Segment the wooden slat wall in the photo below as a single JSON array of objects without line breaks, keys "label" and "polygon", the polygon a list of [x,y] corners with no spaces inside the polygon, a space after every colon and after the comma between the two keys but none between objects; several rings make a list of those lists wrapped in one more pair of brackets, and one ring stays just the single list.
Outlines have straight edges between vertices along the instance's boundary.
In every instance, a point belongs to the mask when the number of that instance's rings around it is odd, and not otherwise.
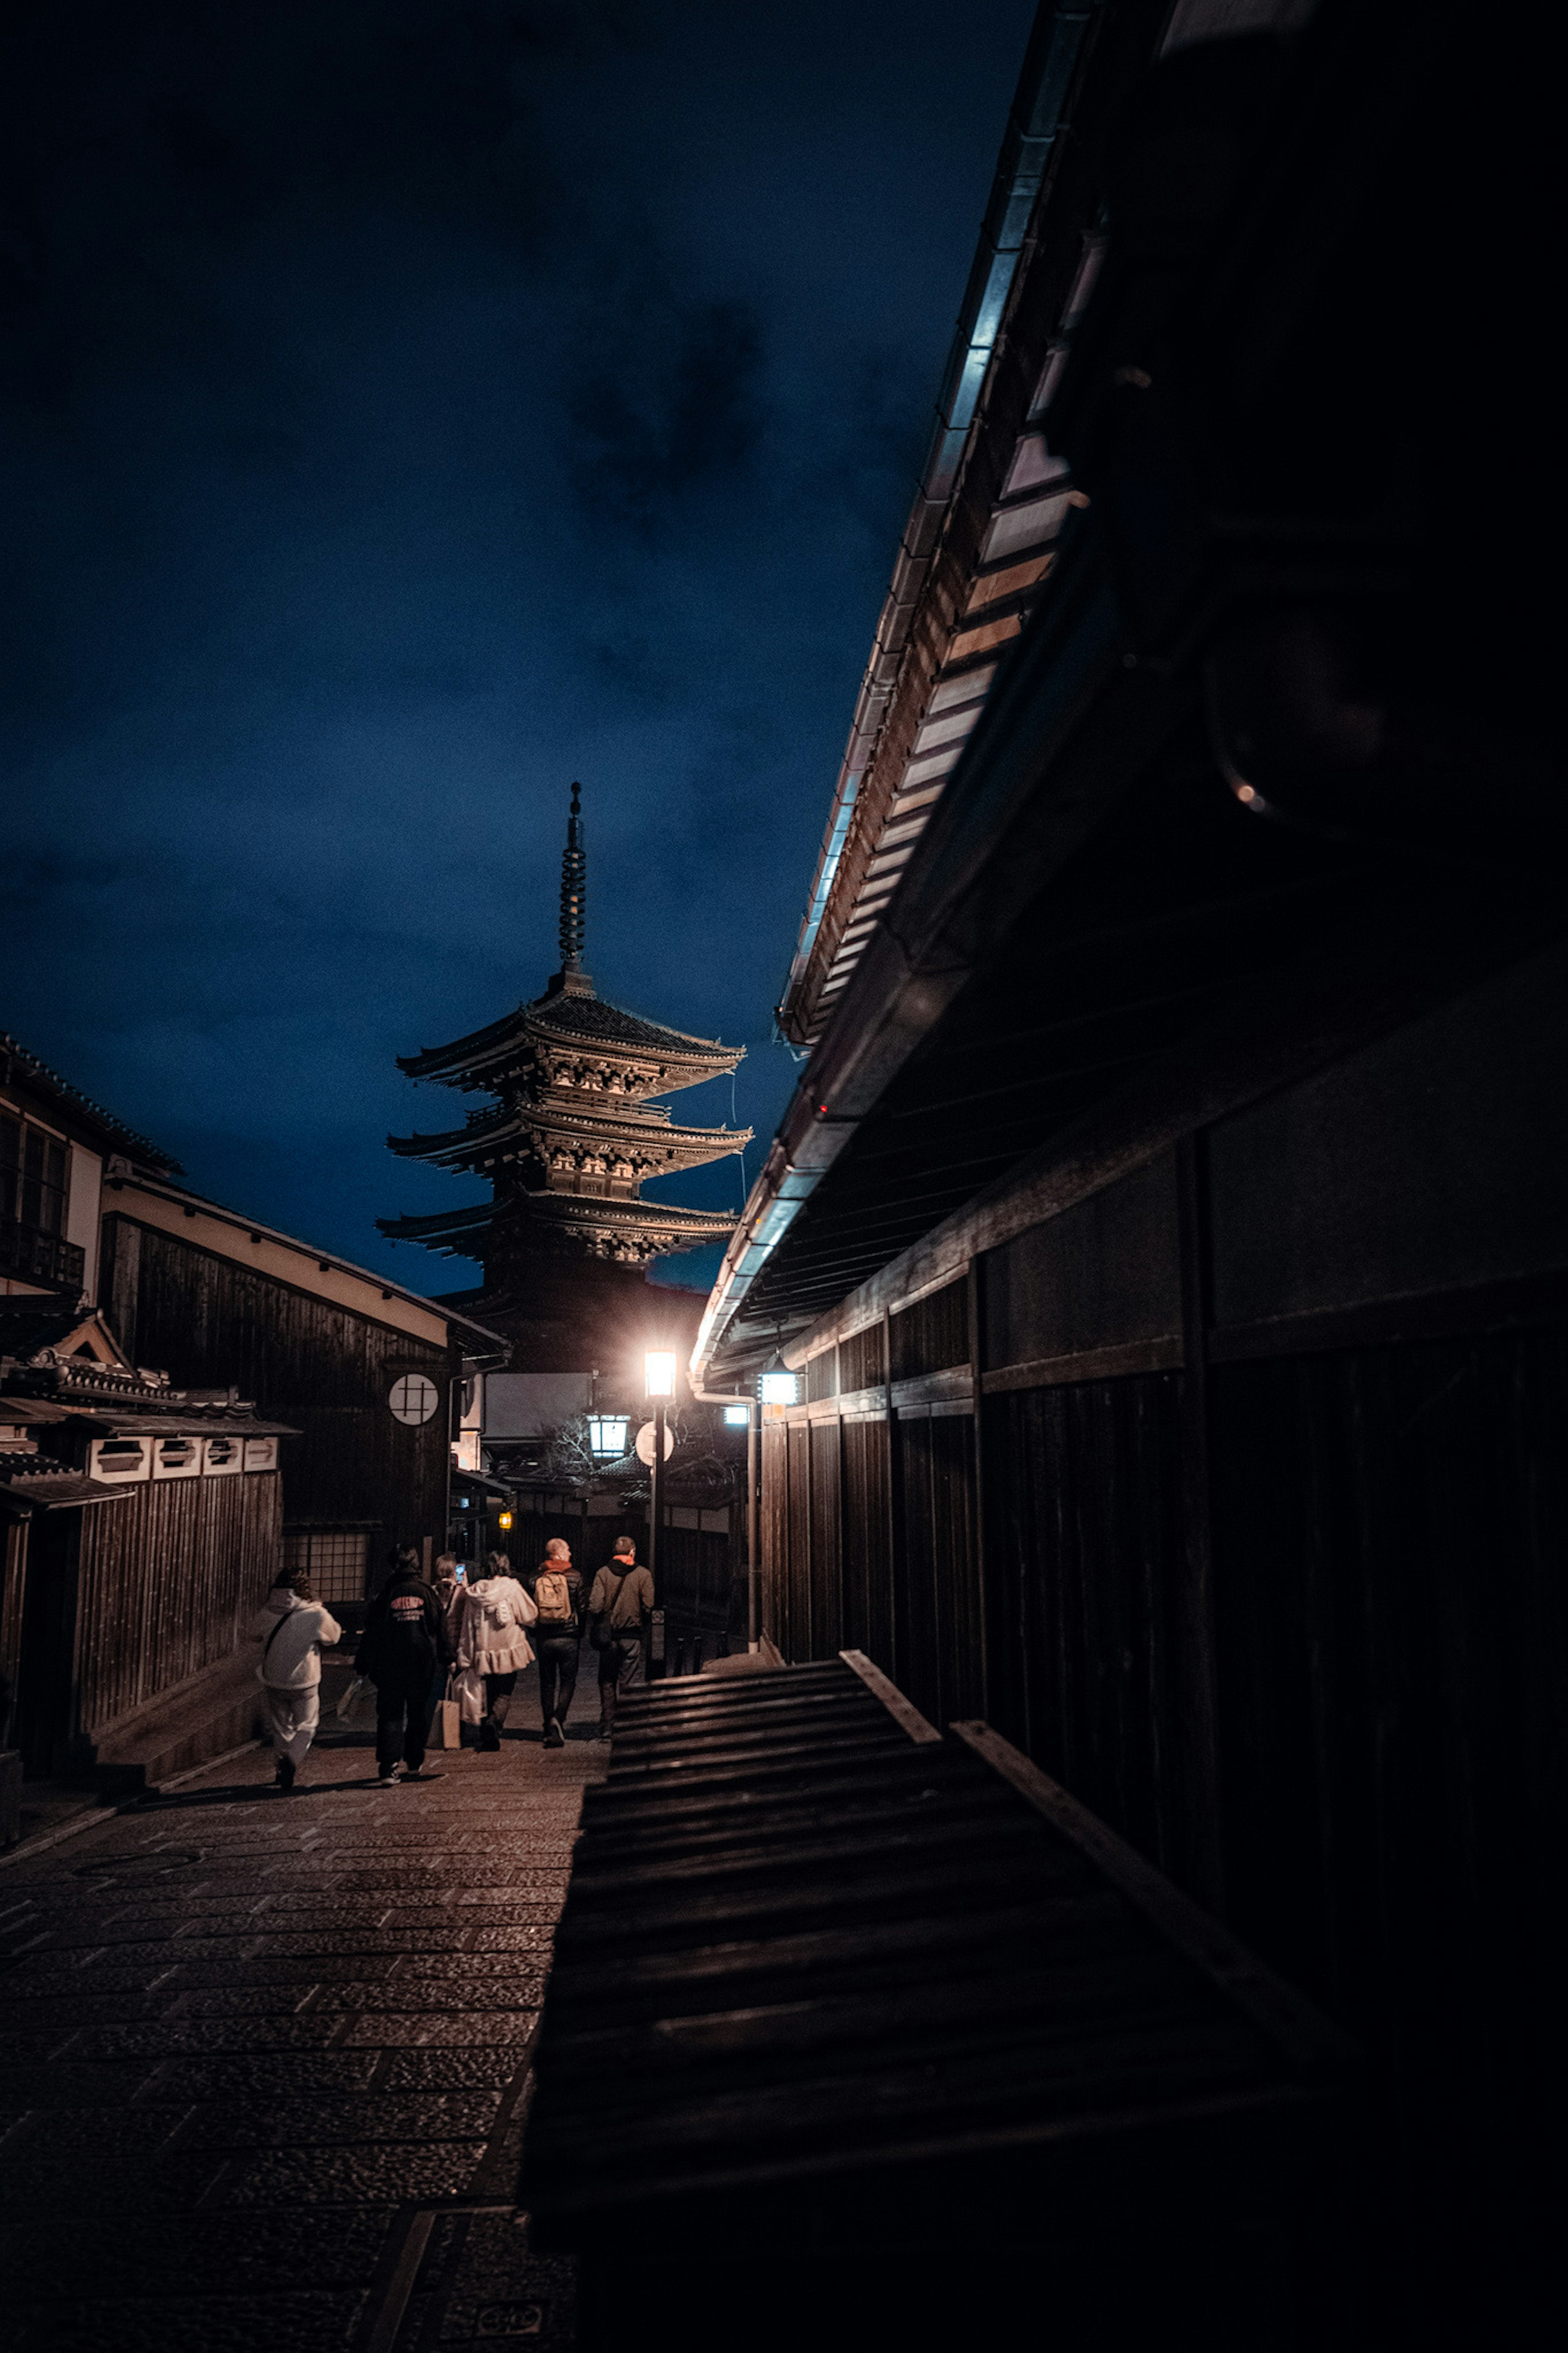
[{"label": "wooden slat wall", "polygon": [[[120,1216],[105,1219],[104,1293],[117,1335],[133,1361],[168,1370],[176,1386],[237,1387],[268,1418],[293,1423],[304,1434],[282,1441],[280,1456],[289,1522],[358,1521],[382,1529],[373,1551],[373,1575],[393,1542],[445,1541],[448,1451],[447,1392],[454,1366],[447,1352]],[[394,1381],[411,1371],[427,1375],[442,1399],[431,1421],[416,1428],[395,1421],[386,1403]]]},{"label": "wooden slat wall", "polygon": [[984,1713],[984,1650],[974,1533],[974,1442],[972,1415],[899,1416],[896,1427],[896,1459],[899,1468],[898,1556],[900,1568],[896,1582],[898,1681],[920,1709],[938,1724]]},{"label": "wooden slat wall", "polygon": [[889,1424],[885,1419],[846,1421],[842,1429],[842,1538],[845,1646],[862,1650],[890,1676],[895,1663],[890,1533],[888,1510],[889,1471]]},{"label": "wooden slat wall", "polygon": [[840,1438],[838,1419],[831,1418],[809,1427],[811,1608],[814,1653],[826,1658],[844,1647],[844,1611],[840,1523]]},{"label": "wooden slat wall", "polygon": [[1550,2243],[1559,2225],[1542,2155],[1560,2135],[1560,1926],[1568,1806],[1568,1332],[1562,1328],[1216,1368],[1215,1532],[1225,1865],[1230,1917],[1398,2068],[1403,2158],[1413,2212],[1436,2223],[1427,2257],[1442,2278],[1444,2216],[1488,2222],[1495,2243]]},{"label": "wooden slat wall", "polygon": [[984,1401],[990,1720],[1165,1870],[1192,1884],[1183,1794],[1186,1715],[1179,1679],[1183,1542],[1180,1470],[1179,1375],[1010,1392]]},{"label": "wooden slat wall", "polygon": [[238,1654],[248,1626],[278,1572],[280,1557],[282,1482],[277,1473],[148,1482],[130,1501],[84,1512],[77,1567],[77,1729],[91,1736],[197,1672]]},{"label": "wooden slat wall", "polygon": [[[1401,2264],[1432,2289],[1409,2341],[1556,2229],[1537,2151],[1553,2142],[1564,2084],[1555,1918],[1568,1905],[1568,1231],[1562,1172],[1568,1090],[1568,954],[1552,953],[1190,1137],[1115,1184],[977,1256],[971,1331],[961,1339],[956,1284],[889,1317],[896,1379],[968,1360],[980,1375],[980,1415],[909,1408],[868,1419],[867,1377],[845,1423],[838,1583],[847,1626],[936,1724],[981,1714],[1332,2011],[1376,2054],[1410,2227]],[[822,1657],[816,1624],[784,1612],[786,1657]],[[794,1512],[787,1556],[798,1596],[805,1549]]]}]

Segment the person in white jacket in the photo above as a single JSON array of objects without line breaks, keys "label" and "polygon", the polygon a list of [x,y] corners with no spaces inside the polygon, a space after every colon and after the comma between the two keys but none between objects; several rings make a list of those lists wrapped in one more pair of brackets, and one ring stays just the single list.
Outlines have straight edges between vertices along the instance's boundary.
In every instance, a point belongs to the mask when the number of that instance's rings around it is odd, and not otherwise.
[{"label": "person in white jacket", "polygon": [[518,1672],[531,1663],[533,1654],[523,1630],[538,1618],[533,1599],[511,1573],[510,1558],[502,1553],[491,1552],[485,1557],[486,1575],[461,1589],[448,1627],[454,1638],[459,1671],[482,1677],[485,1706],[478,1730],[480,1749],[498,1750]]},{"label": "person in white jacket", "polygon": [[264,1646],[257,1675],[266,1690],[268,1717],[276,1757],[276,1784],[280,1790],[290,1790],[318,1728],[320,1711],[321,1649],[342,1641],[343,1630],[315,1598],[306,1572],[297,1569],[276,1584],[249,1631]]}]

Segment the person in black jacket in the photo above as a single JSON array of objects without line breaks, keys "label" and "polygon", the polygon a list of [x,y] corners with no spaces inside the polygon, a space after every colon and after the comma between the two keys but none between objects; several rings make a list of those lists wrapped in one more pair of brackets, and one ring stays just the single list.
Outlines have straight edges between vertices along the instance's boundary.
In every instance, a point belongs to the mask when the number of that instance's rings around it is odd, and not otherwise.
[{"label": "person in black jacket", "polygon": [[371,1677],[377,1691],[376,1754],[382,1785],[394,1785],[400,1747],[410,1778],[434,1778],[422,1773],[430,1714],[430,1690],[437,1669],[449,1663],[453,1654],[444,1618],[435,1592],[420,1573],[418,1556],[408,1546],[396,1551],[393,1573],[371,1604],[355,1659],[355,1672]]}]

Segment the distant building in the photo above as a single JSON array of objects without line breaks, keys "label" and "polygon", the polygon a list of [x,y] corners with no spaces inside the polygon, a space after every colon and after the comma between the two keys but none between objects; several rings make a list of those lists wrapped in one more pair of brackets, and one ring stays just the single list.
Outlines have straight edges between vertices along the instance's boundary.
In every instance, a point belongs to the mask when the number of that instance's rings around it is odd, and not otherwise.
[{"label": "distant building", "polygon": [[176,1390],[165,1376],[129,1366],[96,1314],[0,1301],[0,1522],[5,1527],[5,1578],[0,1627],[0,1746],[15,1749],[26,1774],[79,1774],[115,1765],[139,1780],[151,1764],[165,1772],[247,1736],[255,1708],[254,1660],[241,1646],[249,1623],[277,1573],[282,1517],[278,1450],[284,1430],[226,1390]]},{"label": "distant building", "polygon": [[[542,1467],[541,1440],[593,1405],[637,1412],[642,1395],[642,1354],[655,1345],[689,1356],[702,1309],[701,1294],[649,1284],[644,1271],[652,1259],[729,1236],[733,1217],[646,1198],[643,1185],[740,1150],[751,1130],[679,1127],[656,1100],[733,1071],[744,1050],[656,1024],[600,998],[584,965],[586,868],[578,786],[574,786],[563,872],[559,967],[542,996],[453,1043],[399,1059],[405,1074],[491,1099],[456,1131],[388,1139],[394,1152],[485,1181],[490,1198],[447,1211],[381,1220],[388,1237],[483,1261],[484,1284],[435,1303],[471,1314],[510,1344],[510,1364],[476,1389],[459,1435],[460,1460],[513,1483],[522,1509],[573,1516],[577,1504]],[[715,1535],[697,1507],[670,1505],[690,1515],[692,1535]],[[542,1520],[527,1540],[542,1544]]]},{"label": "distant building", "polygon": [[[396,1543],[413,1543],[428,1561],[447,1534],[449,1474],[465,1379],[506,1362],[507,1344],[469,1318],[206,1199],[182,1185],[177,1163],[7,1037],[0,1041],[0,1523],[5,1528],[5,1581],[0,1595],[0,1745],[19,1744],[31,1773],[202,1755],[247,1732],[255,1692],[237,1634],[281,1565],[308,1567],[321,1594],[352,1623]],[[496,1524],[505,1493],[483,1477],[468,1485]]]},{"label": "distant building", "polygon": [[178,1163],[6,1036],[0,1039],[0,1528],[5,1548],[0,1593],[0,1743],[33,1774],[81,1773],[134,1753],[163,1767],[246,1735],[255,1694],[235,1672],[240,1632],[277,1572],[282,1516],[278,1452],[285,1427],[243,1400],[236,1378],[234,1330],[215,1334],[215,1368],[188,1387],[163,1369],[142,1370],[97,1305],[102,1271],[101,1209],[106,1169],[139,1166],[161,1182],[178,1176]]},{"label": "distant building", "polygon": [[[506,1343],[470,1318],[305,1242],[267,1228],[128,1161],[114,1161],[105,1187],[100,1296],[108,1322],[129,1353],[167,1368],[174,1382],[206,1386],[226,1376],[295,1433],[283,1440],[285,1565],[308,1568],[321,1596],[352,1621],[381,1577],[391,1547],[412,1544],[427,1565],[445,1544],[450,1514],[449,1482],[466,1379],[506,1361]],[[500,1490],[485,1498],[499,1511]]]}]

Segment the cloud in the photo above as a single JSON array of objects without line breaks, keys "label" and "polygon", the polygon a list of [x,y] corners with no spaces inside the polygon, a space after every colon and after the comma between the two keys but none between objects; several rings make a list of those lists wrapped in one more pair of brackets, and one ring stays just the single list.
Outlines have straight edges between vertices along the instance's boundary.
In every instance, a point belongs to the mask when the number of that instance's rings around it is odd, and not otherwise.
[{"label": "cloud", "polygon": [[[0,108],[0,1023],[184,1160],[198,1186],[345,1254],[443,1289],[464,1271],[380,1242],[375,1214],[468,1198],[457,1180],[387,1158],[384,1134],[452,1124],[470,1104],[405,1083],[394,1054],[463,1033],[537,990],[555,962],[554,901],[567,785],[581,776],[589,830],[589,960],[603,991],[677,1026],[749,1043],[735,1107],[766,1134],[795,1075],[769,1029],[1032,11],[1028,0],[973,0],[956,51],[936,0],[588,5],[585,0],[168,0],[153,11],[91,0],[42,0],[10,17]],[[694,1201],[738,1193],[734,1167],[693,1178]]]},{"label": "cloud", "polygon": [[567,401],[567,415],[575,433],[571,462],[574,488],[590,513],[613,512],[647,530],[693,491],[738,488],[757,450],[763,429],[761,390],[763,327],[752,305],[738,300],[685,303],[666,288],[613,306],[615,336],[598,343],[576,372]]}]

